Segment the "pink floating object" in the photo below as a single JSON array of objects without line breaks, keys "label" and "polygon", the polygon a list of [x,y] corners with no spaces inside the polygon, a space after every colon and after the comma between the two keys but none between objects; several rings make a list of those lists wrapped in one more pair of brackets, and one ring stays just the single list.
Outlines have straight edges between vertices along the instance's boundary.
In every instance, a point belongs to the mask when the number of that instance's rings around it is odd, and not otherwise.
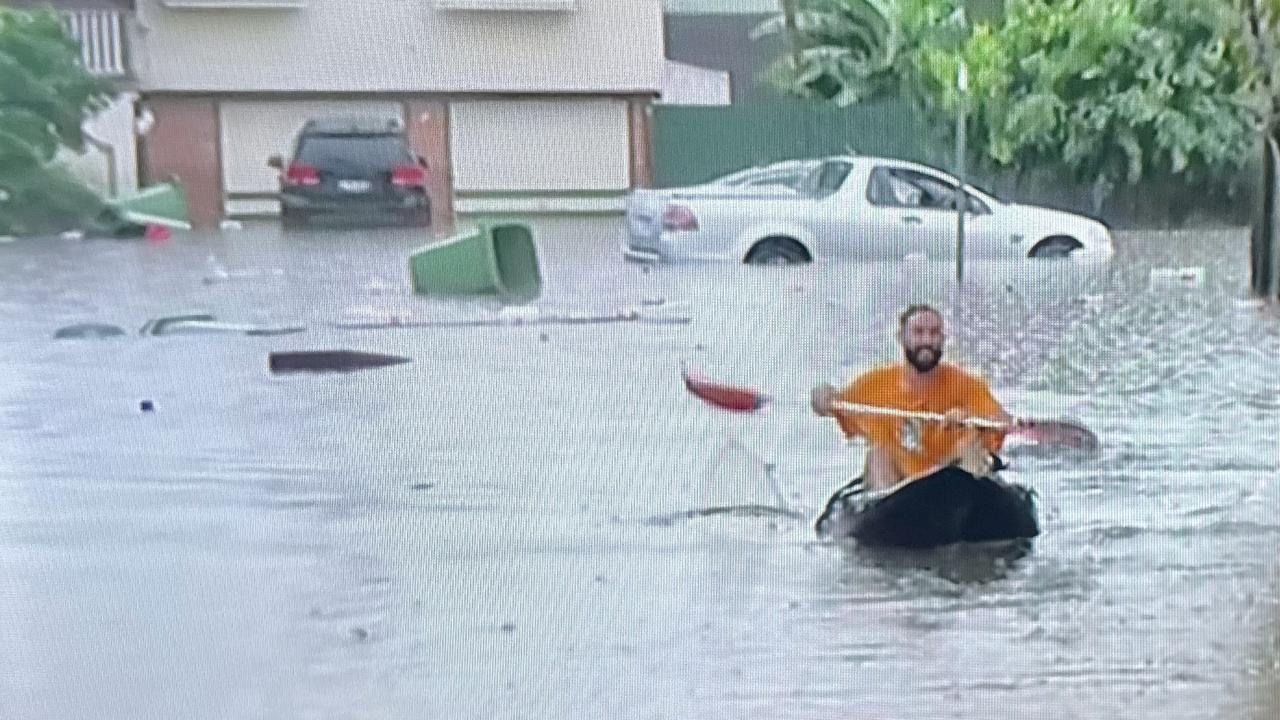
[{"label": "pink floating object", "polygon": [[146,226],[144,237],[147,241],[154,242],[162,242],[170,240],[172,236],[172,230],[164,225],[150,224]]}]

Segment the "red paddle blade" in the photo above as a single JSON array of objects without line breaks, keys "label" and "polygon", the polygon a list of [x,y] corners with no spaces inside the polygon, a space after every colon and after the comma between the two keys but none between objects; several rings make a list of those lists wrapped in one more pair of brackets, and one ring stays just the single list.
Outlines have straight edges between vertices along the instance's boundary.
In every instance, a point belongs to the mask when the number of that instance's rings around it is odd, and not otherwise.
[{"label": "red paddle blade", "polygon": [[753,412],[760,409],[767,403],[768,399],[765,395],[751,389],[735,387],[718,383],[692,375],[682,367],[682,377],[687,391],[712,406],[735,412]]}]

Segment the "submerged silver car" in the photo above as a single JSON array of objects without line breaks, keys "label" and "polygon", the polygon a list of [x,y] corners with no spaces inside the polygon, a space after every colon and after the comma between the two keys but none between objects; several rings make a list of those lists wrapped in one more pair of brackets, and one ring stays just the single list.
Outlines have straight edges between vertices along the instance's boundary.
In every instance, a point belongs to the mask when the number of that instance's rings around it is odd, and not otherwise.
[{"label": "submerged silver car", "polygon": [[[634,190],[627,200],[625,257],[646,261],[710,260],[771,264],[805,263],[819,258],[898,259],[914,257],[940,259],[955,258],[959,183],[952,175],[922,164],[887,158],[860,156],[837,156],[789,161],[741,171],[705,184],[683,188]],[[987,192],[966,184],[967,201],[965,257],[979,259],[1062,257],[1109,258],[1114,252],[1113,236],[1105,224],[1084,216],[1041,207],[1006,202]]]}]

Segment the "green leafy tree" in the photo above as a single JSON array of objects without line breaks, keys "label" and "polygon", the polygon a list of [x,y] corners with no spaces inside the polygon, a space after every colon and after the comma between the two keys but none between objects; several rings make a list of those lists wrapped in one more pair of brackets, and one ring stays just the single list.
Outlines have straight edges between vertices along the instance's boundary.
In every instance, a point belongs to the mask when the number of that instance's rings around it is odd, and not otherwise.
[{"label": "green leafy tree", "polygon": [[[887,94],[909,98],[935,127],[949,128],[965,102],[970,115],[970,143],[988,164],[1019,172],[1049,168],[1094,185],[1095,208],[1121,184],[1177,176],[1188,182],[1214,182],[1237,176],[1256,146],[1256,132],[1264,112],[1255,55],[1244,36],[1242,14],[1220,0],[1008,0],[1004,14],[994,21],[971,22],[958,0],[798,0],[792,37],[798,56],[781,60],[774,78],[793,94],[849,104]],[[962,98],[955,81],[961,62],[969,67],[969,93]]]},{"label": "green leafy tree", "polygon": [[0,8],[0,234],[45,232],[88,225],[106,209],[99,198],[52,161],[61,147],[80,152],[84,149],[83,122],[107,107],[115,91],[104,81],[92,76],[81,63],[79,47],[53,11],[24,11]]},{"label": "green leafy tree", "polygon": [[1242,20],[1244,41],[1252,52],[1258,74],[1259,87],[1266,100],[1263,130],[1267,135],[1274,136],[1277,131],[1277,121],[1280,117],[1280,0],[1230,0],[1229,4]]}]

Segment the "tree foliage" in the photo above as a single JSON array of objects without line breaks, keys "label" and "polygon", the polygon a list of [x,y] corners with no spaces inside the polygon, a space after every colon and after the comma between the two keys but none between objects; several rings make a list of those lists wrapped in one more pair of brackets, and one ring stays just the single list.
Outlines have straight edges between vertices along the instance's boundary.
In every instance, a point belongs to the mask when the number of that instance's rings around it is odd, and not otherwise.
[{"label": "tree foliage", "polygon": [[82,152],[84,143],[82,123],[106,107],[115,93],[107,83],[91,75],[80,61],[80,48],[53,11],[24,11],[0,8],[0,233],[8,234],[46,231],[78,225],[102,212],[101,200],[53,162],[60,147]]},{"label": "tree foliage", "polygon": [[[1177,174],[1190,181],[1210,181],[1237,173],[1256,147],[1257,131],[1265,113],[1256,48],[1248,43],[1243,13],[1221,0],[1007,0],[1003,16],[993,21],[971,22],[959,0],[798,0],[795,42],[800,60],[781,58],[774,78],[789,93],[846,104],[890,94],[908,98],[935,127],[949,128],[963,105],[970,113],[970,142],[991,164],[1016,170],[1056,168],[1093,184],[1100,199],[1118,185]],[[961,96],[955,77],[962,62],[969,68],[969,93]],[[1280,4],[1275,0],[1235,0],[1242,3]],[[776,21],[761,31],[777,31]]]}]

